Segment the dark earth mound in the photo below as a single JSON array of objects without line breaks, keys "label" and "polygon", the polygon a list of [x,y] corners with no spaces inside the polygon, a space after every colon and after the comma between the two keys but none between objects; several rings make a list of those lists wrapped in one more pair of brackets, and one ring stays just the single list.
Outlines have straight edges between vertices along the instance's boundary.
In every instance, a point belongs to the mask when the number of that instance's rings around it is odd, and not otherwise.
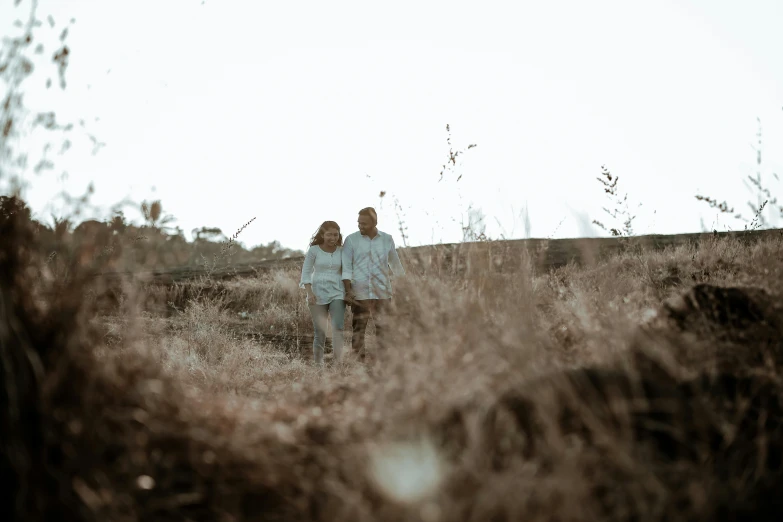
[{"label": "dark earth mound", "polygon": [[[635,364],[631,369],[585,368],[560,372],[508,391],[483,408],[455,406],[437,424],[438,439],[454,461],[470,450],[484,458],[479,463],[491,473],[502,474],[526,464],[536,465],[538,481],[556,472],[566,447],[579,447],[581,456],[575,465],[579,473],[590,478],[591,495],[599,504],[594,514],[604,520],[778,520],[783,514],[783,507],[778,490],[783,484],[783,383],[779,374],[783,347],[782,310],[775,296],[761,289],[697,285],[672,302],[663,305],[656,321],[641,328],[629,347]],[[668,506],[662,513],[625,517],[648,494]],[[627,463],[617,459],[618,452],[649,473],[645,478],[629,474]],[[470,433],[480,433],[480,441],[471,441]],[[686,371],[673,371],[678,364],[687,365]]]},{"label": "dark earth mound", "polygon": [[640,330],[635,348],[643,351],[646,344],[666,349],[665,356],[671,357],[678,366],[698,372],[702,371],[748,375],[764,373],[778,375],[783,368],[783,307],[779,298],[763,289],[750,287],[725,287],[707,284],[699,284],[661,306],[657,318]]}]

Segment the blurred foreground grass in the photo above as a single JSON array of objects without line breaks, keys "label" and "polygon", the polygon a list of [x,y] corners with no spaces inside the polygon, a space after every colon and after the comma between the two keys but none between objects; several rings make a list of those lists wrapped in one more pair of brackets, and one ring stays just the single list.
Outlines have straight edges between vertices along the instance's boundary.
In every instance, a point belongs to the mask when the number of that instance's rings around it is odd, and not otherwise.
[{"label": "blurred foreground grass", "polygon": [[[778,369],[783,362],[783,315],[779,304],[783,242],[778,234],[753,243],[725,237],[653,252],[633,248],[595,264],[540,271],[526,253],[515,271],[416,272],[397,282],[392,348],[371,368],[353,361],[318,372],[310,363],[310,347],[305,343],[297,350],[241,335],[248,330],[306,336],[311,329],[296,270],[284,269],[212,285],[192,292],[184,284],[147,295],[128,282],[113,309],[94,307],[101,290],[94,277],[52,283],[44,263],[24,248],[6,248],[0,258],[4,387],[3,473],[17,485],[3,508],[6,519],[121,520],[522,520],[735,520],[781,515],[777,495],[783,461],[783,390]],[[6,218],[2,232],[24,246],[25,224]]]}]

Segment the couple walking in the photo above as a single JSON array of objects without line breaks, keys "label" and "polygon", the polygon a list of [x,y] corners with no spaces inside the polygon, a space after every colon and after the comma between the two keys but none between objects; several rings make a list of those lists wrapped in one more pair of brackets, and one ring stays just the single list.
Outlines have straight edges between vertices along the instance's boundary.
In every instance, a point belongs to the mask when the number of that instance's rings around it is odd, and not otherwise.
[{"label": "couple walking", "polygon": [[377,213],[371,206],[358,211],[358,231],[349,235],[343,240],[339,225],[333,221],[325,221],[313,236],[303,264],[300,285],[307,293],[307,301],[314,325],[313,355],[315,364],[322,367],[327,325],[331,316],[332,335],[335,363],[341,362],[344,340],[344,317],[346,305],[350,305],[353,313],[352,328],[352,350],[363,363],[366,359],[365,338],[368,321],[372,317],[374,323],[379,352],[383,347],[383,337],[393,295],[391,278],[405,275],[392,236],[377,229]]}]

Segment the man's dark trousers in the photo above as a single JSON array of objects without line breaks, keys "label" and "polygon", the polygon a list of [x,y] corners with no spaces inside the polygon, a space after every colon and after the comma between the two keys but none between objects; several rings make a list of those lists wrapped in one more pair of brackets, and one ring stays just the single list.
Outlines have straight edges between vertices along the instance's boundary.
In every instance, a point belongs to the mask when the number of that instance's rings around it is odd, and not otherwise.
[{"label": "man's dark trousers", "polygon": [[351,304],[353,317],[352,322],[352,349],[362,362],[366,360],[366,349],[365,345],[366,329],[370,318],[372,317],[375,327],[377,346],[377,353],[379,357],[385,348],[385,336],[387,333],[387,322],[391,306],[391,298],[387,299],[378,299],[356,300]]}]

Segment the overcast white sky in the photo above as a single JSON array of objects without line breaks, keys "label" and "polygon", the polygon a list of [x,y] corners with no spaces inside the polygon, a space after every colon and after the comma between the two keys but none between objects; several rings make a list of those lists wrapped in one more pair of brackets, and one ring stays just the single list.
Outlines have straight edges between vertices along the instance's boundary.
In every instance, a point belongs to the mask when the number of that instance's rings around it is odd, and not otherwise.
[{"label": "overcast white sky", "polygon": [[[698,192],[727,200],[743,211],[750,196],[741,179],[754,171],[756,116],[763,120],[765,174],[772,189],[783,196],[783,185],[771,176],[783,170],[783,4],[780,0],[539,1],[497,2],[273,2],[226,0],[40,1],[40,18],[52,13],[58,27],[75,17],[67,41],[71,49],[67,90],[35,91],[43,76],[32,77],[28,102],[36,109],[55,108],[61,121],[84,119],[90,132],[107,145],[94,155],[87,139],[78,140],[53,172],[26,175],[28,199],[35,210],[47,217],[58,191],[82,194],[91,180],[96,187],[92,202],[106,208],[124,198],[159,199],[186,232],[201,226],[218,226],[229,235],[252,217],[258,218],[238,238],[248,246],[277,239],[285,246],[302,249],[319,223],[330,218],[352,233],[359,208],[374,204],[380,211],[380,226],[402,244],[392,198],[398,198],[412,245],[460,240],[459,218],[471,203],[485,212],[490,236],[524,237],[523,208],[528,207],[532,237],[604,235],[586,224],[594,218],[603,220],[604,195],[596,178],[603,163],[618,176],[631,201],[643,203],[635,228],[640,234],[700,231],[700,217],[712,228],[716,214],[693,198]],[[445,125],[449,123],[456,148],[476,143],[457,171],[464,178],[437,180],[447,152]],[[0,9],[0,20],[23,16],[30,0],[23,1],[16,14],[9,0]],[[723,218],[716,228],[738,225]],[[387,192],[381,208],[377,194]]]}]

